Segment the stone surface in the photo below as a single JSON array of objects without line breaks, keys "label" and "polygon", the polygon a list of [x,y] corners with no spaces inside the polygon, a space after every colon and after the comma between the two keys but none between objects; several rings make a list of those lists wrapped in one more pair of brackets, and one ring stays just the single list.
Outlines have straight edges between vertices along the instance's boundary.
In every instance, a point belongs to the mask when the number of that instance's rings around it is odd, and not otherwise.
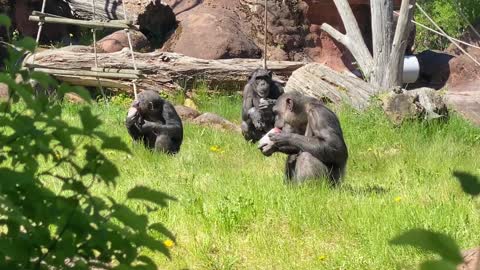
[{"label": "stone surface", "polygon": [[464,261],[464,263],[458,266],[456,270],[480,270],[480,248],[475,248],[463,252],[462,254]]},{"label": "stone surface", "polygon": [[200,113],[196,110],[192,108],[190,108],[186,106],[180,105],[176,105],[175,108],[176,111],[182,120],[192,120],[200,116]]},{"label": "stone surface", "polygon": [[[127,33],[123,30],[119,30],[103,38],[97,42],[97,51],[100,53],[110,53],[120,51],[124,48],[129,48]],[[136,31],[130,31],[131,35],[132,45],[134,51],[139,52],[146,52],[151,49],[150,44],[146,36],[142,32]]]},{"label": "stone surface", "polygon": [[480,126],[480,80],[476,80],[462,84],[459,84],[452,87],[449,87],[445,98],[448,105],[451,107],[461,115],[476,125]]},{"label": "stone surface", "polygon": [[204,126],[224,130],[228,130],[237,132],[241,132],[240,126],[236,125],[233,123],[227,120],[216,114],[207,112],[197,117],[193,120],[193,123]]},{"label": "stone surface", "polygon": [[440,118],[448,118],[448,110],[442,96],[440,96],[436,90],[429,88],[418,88],[420,89],[393,91],[383,98],[383,108],[386,114],[394,124],[399,125],[405,121],[418,119],[423,120],[428,120]]},{"label": "stone surface", "polygon": [[190,56],[205,59],[248,58],[259,58],[261,54],[259,47],[246,35],[239,17],[234,11],[238,6],[238,1],[232,1],[236,3],[224,3],[225,1],[207,1],[200,3],[197,1],[190,1],[179,5],[177,1],[166,1],[173,9],[176,14],[179,21],[179,25],[175,32],[165,44],[162,49],[166,51],[181,53]]}]

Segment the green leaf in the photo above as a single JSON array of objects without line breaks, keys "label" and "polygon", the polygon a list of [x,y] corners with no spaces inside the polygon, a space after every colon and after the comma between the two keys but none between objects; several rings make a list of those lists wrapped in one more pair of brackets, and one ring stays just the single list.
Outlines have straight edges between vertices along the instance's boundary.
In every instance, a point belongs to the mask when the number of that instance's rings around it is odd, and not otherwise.
[{"label": "green leaf", "polygon": [[448,236],[443,234],[422,229],[413,229],[402,234],[391,240],[391,244],[400,245],[408,245],[427,251],[433,252],[439,255],[444,259],[452,263],[458,264],[462,262],[463,260],[458,246],[454,240]]},{"label": "green leaf", "polygon": [[0,14],[0,24],[1,26],[5,26],[6,28],[10,28],[11,26],[11,22],[10,18],[6,15],[2,14]]},{"label": "green leaf", "polygon": [[138,215],[130,209],[127,207],[123,205],[118,204],[113,207],[114,212],[113,210],[112,217],[116,218],[120,221],[125,225],[137,231],[141,232],[145,231],[148,223],[148,219],[146,215]]},{"label": "green leaf", "polygon": [[176,200],[176,198],[170,196],[165,193],[158,191],[153,190],[147,187],[141,186],[137,186],[130,190],[127,194],[127,198],[131,199],[135,199],[148,201],[166,208],[167,204],[167,200]]},{"label": "green leaf", "polygon": [[89,107],[84,107],[79,113],[81,119],[82,125],[87,133],[87,134],[92,132],[92,131],[100,126],[102,122],[98,119],[98,117],[93,115]]},{"label": "green leaf", "polygon": [[422,263],[420,267],[421,270],[455,270],[457,269],[456,265],[450,262],[443,260],[437,260],[433,261],[427,261]]},{"label": "green leaf", "polygon": [[14,45],[18,47],[23,48],[28,51],[32,52],[35,50],[36,46],[36,42],[33,38],[29,37],[26,37],[14,42]]},{"label": "green leaf", "polygon": [[470,195],[474,196],[478,196],[480,193],[480,182],[478,177],[468,173],[457,171],[456,170],[453,174],[457,179],[460,183],[464,192]]},{"label": "green leaf", "polygon": [[154,223],[148,228],[154,230],[166,236],[170,239],[175,242],[176,240],[175,236],[162,224],[160,223]]},{"label": "green leaf", "polygon": [[139,261],[143,263],[145,265],[141,265],[142,268],[140,269],[150,270],[154,270],[158,269],[155,263],[151,258],[144,256],[140,256],[136,259]]}]

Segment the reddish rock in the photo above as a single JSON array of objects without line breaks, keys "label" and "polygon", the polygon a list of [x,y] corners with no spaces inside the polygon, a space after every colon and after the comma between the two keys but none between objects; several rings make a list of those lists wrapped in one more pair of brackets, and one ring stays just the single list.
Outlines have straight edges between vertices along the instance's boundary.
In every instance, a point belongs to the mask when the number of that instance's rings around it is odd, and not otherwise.
[{"label": "reddish rock", "polygon": [[2,83],[0,83],[0,101],[3,100],[7,100],[9,96],[8,93],[8,86],[6,84]]},{"label": "reddish rock", "polygon": [[190,56],[205,59],[246,58],[260,58],[261,52],[259,48],[245,32],[239,17],[235,11],[238,7],[240,3],[229,3],[232,1],[219,1],[207,0],[200,4],[196,4],[197,1],[184,3],[179,5],[174,1],[167,1],[173,8],[179,22],[179,26],[173,35],[164,45],[162,49],[168,51],[181,53]]},{"label": "reddish rock", "polygon": [[207,112],[197,117],[193,120],[193,123],[200,125],[214,128],[222,130],[229,130],[239,132],[241,132],[240,127],[216,114]]},{"label": "reddish rock", "polygon": [[[127,33],[123,30],[119,30],[105,37],[97,42],[97,48],[98,52],[103,53],[108,53],[120,51],[124,48],[129,48]],[[138,31],[130,31],[131,35],[133,50],[139,52],[145,52],[150,50],[150,44],[146,36],[142,33]]]},{"label": "reddish rock", "polygon": [[[38,23],[27,20],[34,10],[40,11],[41,9],[42,1],[38,0],[17,0],[14,5],[13,16],[14,28],[18,30],[23,35],[36,38],[38,27]],[[70,33],[77,37],[78,28],[70,25],[52,24],[45,24],[42,31],[41,40],[42,43],[55,42],[62,41],[67,44],[69,43]],[[69,18],[72,18],[70,7],[65,1],[59,0],[48,0],[46,7],[45,12]]]},{"label": "reddish rock", "polygon": [[200,116],[200,113],[196,110],[192,108],[186,106],[180,105],[176,105],[175,108],[176,111],[182,120],[192,120]]}]

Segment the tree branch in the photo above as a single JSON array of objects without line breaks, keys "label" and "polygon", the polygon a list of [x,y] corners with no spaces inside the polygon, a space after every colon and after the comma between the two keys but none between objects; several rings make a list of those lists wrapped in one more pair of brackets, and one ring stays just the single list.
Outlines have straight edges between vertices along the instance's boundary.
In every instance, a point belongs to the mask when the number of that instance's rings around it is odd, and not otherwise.
[{"label": "tree branch", "polygon": [[390,60],[389,65],[387,71],[387,76],[386,80],[388,85],[397,86],[402,84],[402,80],[403,68],[405,52],[407,44],[407,38],[411,30],[413,14],[414,12],[415,0],[402,0],[401,7],[398,19],[391,51]]},{"label": "tree branch", "polygon": [[372,24],[372,33],[373,56],[374,60],[373,71],[371,82],[378,86],[385,85],[386,76],[383,71],[387,70],[390,62],[390,57],[392,48],[391,46],[393,38],[393,1],[370,0]]},{"label": "tree branch", "polygon": [[335,5],[337,8],[347,33],[344,35],[326,23],[322,24],[321,29],[330,35],[336,40],[345,46],[352,54],[354,58],[355,58],[366,77],[370,77],[373,69],[373,58],[366,45],[356,19],[350,6],[347,0],[334,0]]}]

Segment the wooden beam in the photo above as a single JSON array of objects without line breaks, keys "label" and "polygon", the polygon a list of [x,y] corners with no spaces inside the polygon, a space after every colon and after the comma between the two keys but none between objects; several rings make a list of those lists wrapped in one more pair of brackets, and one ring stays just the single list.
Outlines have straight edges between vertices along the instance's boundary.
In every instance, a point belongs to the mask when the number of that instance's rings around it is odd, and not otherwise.
[{"label": "wooden beam", "polygon": [[137,79],[141,78],[139,76],[134,74],[118,73],[100,72],[96,71],[78,70],[66,70],[62,69],[46,68],[34,68],[35,71],[56,75],[73,75],[77,76],[96,77],[108,78],[123,79]]},{"label": "wooden beam", "polygon": [[84,20],[73,19],[61,17],[39,16],[32,15],[28,17],[30,21],[57,24],[64,24],[75,25],[83,27],[94,28],[102,28],[125,29],[133,29],[138,30],[138,27],[128,24],[128,21],[109,21],[107,22],[95,20],[88,21]]}]

